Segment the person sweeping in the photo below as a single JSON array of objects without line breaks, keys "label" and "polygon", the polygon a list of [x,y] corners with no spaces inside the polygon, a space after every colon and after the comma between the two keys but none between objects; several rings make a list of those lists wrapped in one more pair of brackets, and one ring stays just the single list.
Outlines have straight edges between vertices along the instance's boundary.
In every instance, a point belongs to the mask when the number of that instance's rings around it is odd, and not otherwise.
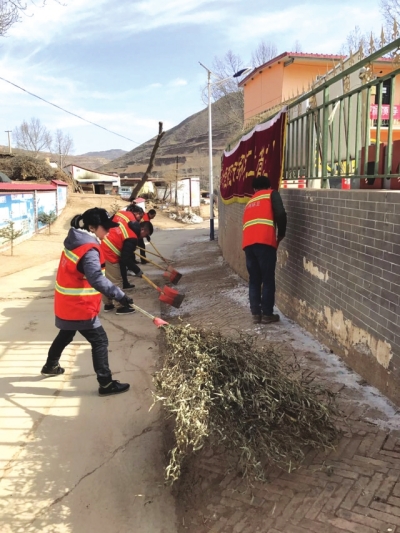
[{"label": "person sweeping", "polygon": [[[145,245],[144,240],[143,238],[139,238],[138,242],[138,246],[140,249],[140,254],[141,264],[143,265],[147,264],[146,257]],[[157,213],[156,213],[155,209],[151,209],[147,212],[143,213],[142,221],[152,222],[150,221],[154,219]],[[147,241],[150,242],[150,236],[147,236]]]},{"label": "person sweeping", "polygon": [[[138,240],[152,234],[153,230],[153,225],[149,222],[143,222],[139,223],[130,219],[128,211],[118,213],[118,216],[114,216],[113,220],[120,220],[116,228],[111,229],[106,238],[102,241],[101,246],[105,259],[105,274],[108,279],[116,285],[125,289],[129,289],[134,288],[134,285],[129,283],[127,276],[128,270],[134,272],[135,275],[140,277],[142,272],[135,262],[135,257],[134,252],[137,246]],[[103,298],[105,312],[112,311],[115,307],[112,297],[105,295]],[[134,309],[129,306],[124,306],[118,303],[116,313],[117,315],[133,313]]]},{"label": "person sweeping", "polygon": [[78,331],[91,344],[93,364],[99,384],[98,395],[103,396],[126,392],[131,385],[113,380],[108,360],[108,338],[99,318],[102,294],[119,301],[122,306],[128,306],[134,301],[103,275],[104,259],[100,244],[111,229],[119,225],[112,221],[105,210],[100,208],[92,208],[72,218],[71,227],[65,240],[56,278],[54,307],[55,311],[55,325],[60,330],[49,349],[47,360],[41,371],[43,376],[56,376],[65,372],[59,363],[63,350],[69,345]]}]

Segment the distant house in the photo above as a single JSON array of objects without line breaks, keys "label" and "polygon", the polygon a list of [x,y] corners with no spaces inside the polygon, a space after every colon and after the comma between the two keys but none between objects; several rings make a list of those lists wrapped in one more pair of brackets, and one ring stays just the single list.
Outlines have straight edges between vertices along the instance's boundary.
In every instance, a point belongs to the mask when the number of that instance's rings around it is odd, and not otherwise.
[{"label": "distant house", "polygon": [[71,176],[74,181],[78,183],[84,192],[89,192],[97,194],[118,194],[120,186],[120,176],[116,173],[105,173],[88,169],[70,164],[62,169]]}]

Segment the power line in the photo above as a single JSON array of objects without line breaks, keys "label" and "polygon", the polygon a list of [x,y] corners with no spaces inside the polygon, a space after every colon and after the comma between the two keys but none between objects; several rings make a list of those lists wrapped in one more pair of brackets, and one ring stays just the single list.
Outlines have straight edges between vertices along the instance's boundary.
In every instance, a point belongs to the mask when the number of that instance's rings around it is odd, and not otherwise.
[{"label": "power line", "polygon": [[110,133],[130,141],[138,145],[142,144],[127,137],[117,133],[102,126],[86,119],[57,105],[25,89],[10,81],[0,77],[0,81],[1,80],[13,86],[42,101],[71,115],[80,119],[88,123],[104,130]]}]

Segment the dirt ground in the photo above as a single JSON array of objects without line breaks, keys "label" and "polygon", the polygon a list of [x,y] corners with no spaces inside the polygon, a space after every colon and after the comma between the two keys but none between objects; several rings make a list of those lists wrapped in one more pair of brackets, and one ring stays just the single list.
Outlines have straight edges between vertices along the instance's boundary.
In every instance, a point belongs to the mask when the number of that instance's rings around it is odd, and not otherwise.
[{"label": "dirt ground", "polygon": [[[72,216],[94,206],[109,208],[113,200],[104,196],[72,195],[62,215],[55,224],[50,235],[45,232],[17,245],[13,257],[7,252],[1,255],[0,335],[0,532],[5,533],[85,533],[98,530],[114,533],[141,531],[148,533],[176,533],[175,501],[170,490],[163,485],[163,436],[159,408],[149,409],[153,403],[151,375],[159,358],[159,331],[149,319],[138,313],[125,316],[101,312],[100,317],[109,339],[109,359],[114,378],[132,385],[128,393],[115,397],[99,398],[91,359],[90,346],[78,333],[64,352],[61,361],[66,373],[49,379],[39,375],[50,345],[57,333],[54,323],[53,299],[55,275],[63,242]],[[155,220],[156,228],[152,239],[163,254],[169,255],[192,235],[196,235],[206,230],[176,223],[159,215]],[[160,315],[159,294],[141,279],[132,278],[136,287],[131,294],[136,304],[154,315]],[[161,286],[165,283],[161,270],[145,265],[146,274]],[[160,230],[168,225],[170,231]]]}]

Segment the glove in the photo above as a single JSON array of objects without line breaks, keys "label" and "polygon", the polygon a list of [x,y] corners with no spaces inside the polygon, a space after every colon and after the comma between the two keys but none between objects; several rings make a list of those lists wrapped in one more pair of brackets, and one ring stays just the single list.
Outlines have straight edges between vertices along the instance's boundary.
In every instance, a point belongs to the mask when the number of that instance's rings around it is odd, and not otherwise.
[{"label": "glove", "polygon": [[123,298],[118,302],[124,307],[129,307],[131,303],[132,305],[133,303],[133,299],[128,296],[129,295],[124,294]]},{"label": "glove", "polygon": [[151,240],[150,236],[149,235],[146,237],[147,241],[148,242],[152,241]]},{"label": "glove", "polygon": [[142,277],[143,273],[142,270],[138,269],[140,270],[135,274],[137,277]]}]

